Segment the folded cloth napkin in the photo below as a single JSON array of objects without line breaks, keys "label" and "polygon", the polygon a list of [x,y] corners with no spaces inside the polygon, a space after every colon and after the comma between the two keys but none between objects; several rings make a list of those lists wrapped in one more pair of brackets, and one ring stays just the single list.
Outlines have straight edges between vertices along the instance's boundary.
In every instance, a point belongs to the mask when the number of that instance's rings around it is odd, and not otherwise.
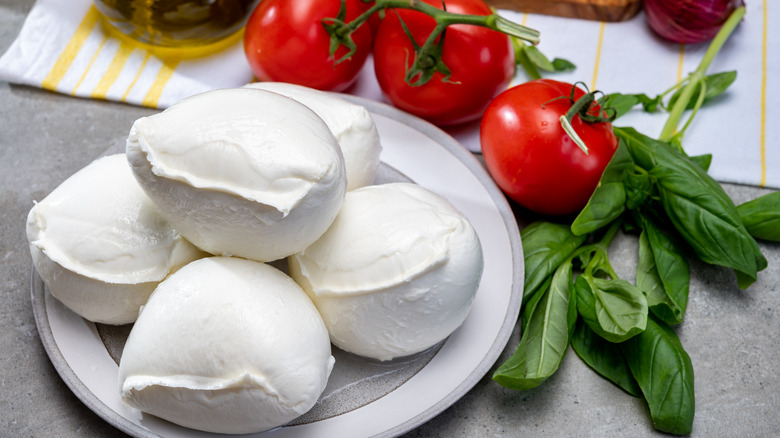
[{"label": "folded cloth napkin", "polygon": [[[211,89],[240,86],[254,79],[239,42],[208,56],[194,59],[162,58],[132,44],[107,34],[91,0],[37,0],[16,39],[0,59],[0,80],[33,86],[81,97],[105,99],[158,108],[164,108],[185,97]],[[702,109],[686,133],[684,145],[690,155],[713,153],[710,174],[719,181],[780,188],[780,104],[771,96],[780,96],[780,82],[768,79],[780,71],[780,14],[769,14],[769,0],[749,1],[746,17],[709,69],[710,73],[738,70],[738,78],[725,95]],[[550,78],[573,82],[582,81],[590,88],[610,92],[659,94],[696,68],[706,48],[706,44],[682,45],[665,42],[650,32],[641,13],[632,20],[619,23],[605,23],[500,10],[501,15],[541,31],[540,50],[550,57],[560,57],[572,61],[577,67],[573,72],[550,74]],[[616,122],[618,126],[633,126],[649,136],[658,136],[667,114],[649,114],[633,111]],[[373,67],[369,62],[350,93],[376,100],[384,100],[373,74]],[[479,152],[479,123],[445,129],[471,151]],[[514,84],[528,79],[519,71]]]}]

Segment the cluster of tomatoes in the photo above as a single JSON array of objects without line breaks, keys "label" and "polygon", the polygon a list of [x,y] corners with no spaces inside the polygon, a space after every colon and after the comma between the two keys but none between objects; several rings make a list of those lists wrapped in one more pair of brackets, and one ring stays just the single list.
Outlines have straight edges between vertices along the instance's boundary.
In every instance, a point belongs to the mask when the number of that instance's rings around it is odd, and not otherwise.
[{"label": "cluster of tomatoes", "polygon": [[[347,24],[367,11],[373,2],[358,0],[262,0],[246,25],[244,44],[249,64],[258,80],[289,82],[322,90],[342,92],[348,90],[371,55],[377,80],[385,96],[396,107],[440,126],[453,125],[481,119],[480,135],[482,151],[491,176],[507,195],[524,207],[543,214],[562,215],[576,212],[586,204],[618,144],[608,122],[588,124],[575,117],[571,124],[589,148],[587,155],[565,133],[558,120],[571,106],[572,85],[547,79],[532,81],[507,89],[515,73],[515,56],[509,36],[483,27],[461,24],[448,26],[443,35],[441,61],[449,68],[449,77],[437,72],[424,85],[411,85],[407,79],[407,72],[415,55],[415,48],[422,45],[437,23],[432,17],[412,9],[387,9],[381,16],[377,13],[350,34],[356,49],[348,59],[338,62],[349,50],[343,45],[330,55],[331,36],[323,25],[323,19],[338,17]],[[431,5],[457,14],[488,15],[493,11],[481,0],[422,0]],[[347,15],[338,16],[343,2]],[[575,97],[585,94],[576,88]]]}]

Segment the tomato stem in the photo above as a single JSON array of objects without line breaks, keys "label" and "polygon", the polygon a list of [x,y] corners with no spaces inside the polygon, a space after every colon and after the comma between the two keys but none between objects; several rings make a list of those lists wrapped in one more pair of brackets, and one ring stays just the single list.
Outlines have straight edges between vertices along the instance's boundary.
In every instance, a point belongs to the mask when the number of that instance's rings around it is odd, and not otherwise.
[{"label": "tomato stem", "polygon": [[[334,56],[337,49],[343,45],[349,49],[348,53],[341,57],[337,62],[345,61],[357,51],[350,35],[361,26],[375,13],[388,9],[409,9],[424,13],[436,20],[436,26],[421,47],[415,44],[416,52],[415,61],[407,75],[407,83],[417,86],[426,83],[433,75],[433,69],[424,66],[431,65],[436,69],[442,69],[441,50],[436,47],[436,42],[448,26],[455,24],[464,24],[485,27],[534,44],[538,44],[540,35],[539,31],[527,27],[513,22],[501,16],[495,12],[486,16],[466,14],[459,14],[446,11],[446,4],[443,0],[445,10],[440,9],[419,0],[375,0],[371,7],[353,20],[347,23],[343,20],[346,15],[346,1],[342,0],[340,10],[336,18],[325,18],[321,22],[331,36],[330,55]],[[412,83],[410,78],[419,78]]]},{"label": "tomato stem", "polygon": [[569,118],[565,115],[561,115],[559,119],[562,127],[566,133],[571,139],[576,144],[580,147],[583,152],[587,155],[589,154],[589,150],[587,146],[584,142],[579,136],[574,129]]},{"label": "tomato stem", "polygon": [[565,115],[562,115],[559,119],[562,127],[567,134],[583,151],[587,155],[589,151],[588,147],[576,132],[571,124],[574,117],[578,115],[583,122],[589,123],[610,122],[614,117],[607,116],[607,111],[603,109],[597,114],[591,113],[591,107],[596,101],[596,95],[600,93],[598,90],[592,92],[588,92],[575,101],[574,94],[577,87],[576,82],[572,87],[571,93],[569,99],[572,105]]}]

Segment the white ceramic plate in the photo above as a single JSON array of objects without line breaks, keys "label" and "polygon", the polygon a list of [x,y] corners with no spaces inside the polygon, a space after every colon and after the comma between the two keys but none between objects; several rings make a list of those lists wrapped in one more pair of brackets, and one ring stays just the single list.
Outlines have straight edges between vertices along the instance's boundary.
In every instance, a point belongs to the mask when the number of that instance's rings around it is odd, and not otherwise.
[{"label": "white ceramic plate", "polygon": [[[450,136],[429,123],[377,102],[346,96],[368,108],[374,117],[383,143],[382,160],[386,168],[396,169],[415,182],[445,197],[471,221],[480,239],[484,254],[484,273],[470,314],[462,326],[441,344],[417,356],[385,363],[370,361],[336,351],[337,364],[324,394],[309,414],[270,433],[273,437],[334,436],[345,437],[396,436],[413,429],[446,409],[473,387],[489,370],[505,346],[518,317],[522,296],[523,272],[523,254],[517,223],[506,200],[477,159]],[[137,437],[170,437],[217,436],[183,428],[125,406],[120,400],[117,380],[119,347],[129,327],[115,328],[93,324],[71,312],[50,295],[37,274],[33,271],[31,283],[33,311],[42,342],[53,364],[69,388],[93,411],[120,430]]]}]

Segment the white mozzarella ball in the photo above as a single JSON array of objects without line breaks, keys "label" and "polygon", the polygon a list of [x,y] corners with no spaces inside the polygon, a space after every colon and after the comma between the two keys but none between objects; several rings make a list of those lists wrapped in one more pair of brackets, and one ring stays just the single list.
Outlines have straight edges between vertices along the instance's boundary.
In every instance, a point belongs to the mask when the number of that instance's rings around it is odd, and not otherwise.
[{"label": "white mozzarella ball", "polygon": [[380,159],[382,148],[378,132],[371,114],[365,107],[351,102],[334,94],[294,84],[279,82],[256,82],[245,86],[249,88],[260,89],[278,93],[291,98],[309,107],[323,119],[336,138],[341,148],[345,162],[348,186],[348,190],[372,184],[375,178]]},{"label": "white mozzarella ball", "polygon": [[275,93],[241,88],[210,91],[184,99],[159,114],[139,119],[134,124],[127,139],[126,154],[137,179],[163,215],[178,231],[195,245],[212,254],[243,257],[260,261],[276,260],[301,250],[316,240],[328,227],[340,208],[347,187],[343,157],[336,140],[322,119],[304,105]]},{"label": "white mozzarella ball", "polygon": [[482,274],[483,258],[479,240],[468,220],[443,198],[417,185],[405,182],[359,188],[348,193],[342,209],[330,229],[314,244],[288,259],[291,275],[311,297],[322,315],[334,345],[352,353],[381,360],[386,360],[423,351],[446,338],[463,323],[469,311]]},{"label": "white mozzarella ball", "polygon": [[31,209],[27,217],[26,231],[35,268],[53,295],[70,309],[90,321],[111,324],[123,324],[135,321],[140,308],[160,281],[173,271],[204,254],[183,238],[166,222],[137,183],[123,153],[98,159],[70,177]]},{"label": "white mozzarella ball", "polygon": [[277,269],[259,262],[229,257],[209,257],[189,264],[160,284],[143,309],[128,338],[121,357],[119,371],[120,396],[128,405],[185,427],[212,432],[237,434],[259,432],[285,424],[309,410],[324,390],[334,363],[327,332],[320,315],[308,297],[292,279]]}]

